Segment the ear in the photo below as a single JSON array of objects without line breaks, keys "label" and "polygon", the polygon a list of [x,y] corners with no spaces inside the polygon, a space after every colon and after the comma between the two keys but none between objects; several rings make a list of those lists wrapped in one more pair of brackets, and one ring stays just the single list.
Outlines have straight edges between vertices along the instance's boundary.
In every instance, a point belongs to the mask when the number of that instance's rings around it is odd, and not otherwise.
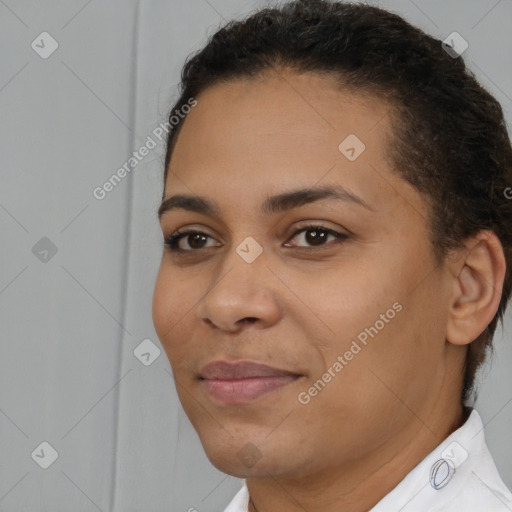
[{"label": "ear", "polygon": [[447,263],[451,268],[453,278],[453,290],[448,317],[446,339],[454,345],[465,345],[471,343],[484,331],[496,314],[501,298],[506,268],[506,261],[502,245],[495,233],[491,231],[485,230],[470,238],[466,241],[464,249],[457,250],[455,256],[447,258]]}]

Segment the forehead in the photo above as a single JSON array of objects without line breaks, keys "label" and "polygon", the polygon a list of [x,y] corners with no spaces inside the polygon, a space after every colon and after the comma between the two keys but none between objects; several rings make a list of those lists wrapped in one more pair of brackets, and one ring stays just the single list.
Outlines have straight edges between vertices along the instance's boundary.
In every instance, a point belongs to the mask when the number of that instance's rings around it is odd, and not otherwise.
[{"label": "forehead", "polygon": [[[325,137],[330,135],[341,136],[345,130],[350,129],[362,135],[372,131],[376,124],[391,113],[391,107],[385,100],[371,94],[358,92],[353,88],[340,87],[333,76],[311,73],[302,73],[287,71],[273,71],[253,78],[239,79],[225,83],[218,83],[204,90],[197,98],[198,104],[188,115],[179,138],[184,138],[183,132],[200,130],[208,135],[208,141],[214,141],[219,146],[217,138],[224,141],[226,135],[238,138],[243,135],[286,135],[289,140],[305,138]],[[282,143],[282,137],[275,142]]]},{"label": "forehead", "polygon": [[205,89],[197,98],[198,104],[188,115],[183,125],[179,139],[186,138],[185,132],[199,132],[208,139],[201,141],[201,146],[211,142],[217,147],[221,147],[227,136],[238,139],[242,136],[270,135],[277,136],[282,135],[275,142],[282,144],[284,136],[290,141],[307,138],[321,138],[335,135],[335,140],[349,129],[363,136],[373,129],[377,121],[384,119],[391,110],[388,103],[373,95],[358,93],[353,89],[341,88],[332,76],[313,73],[301,73],[283,70],[269,72],[253,78],[239,79],[225,83],[218,83]]},{"label": "forehead", "polygon": [[172,155],[166,187],[166,196],[177,193],[208,195],[218,195],[223,191],[243,203],[250,202],[257,196],[259,204],[267,195],[297,188],[336,182],[377,206],[383,205],[397,195],[396,187],[410,187],[392,171],[387,158],[388,141],[391,130],[391,106],[383,100],[373,96],[338,87],[332,77],[309,73],[284,72],[274,72],[246,80],[238,80],[209,87],[197,97],[198,104],[188,115],[183,125]]}]

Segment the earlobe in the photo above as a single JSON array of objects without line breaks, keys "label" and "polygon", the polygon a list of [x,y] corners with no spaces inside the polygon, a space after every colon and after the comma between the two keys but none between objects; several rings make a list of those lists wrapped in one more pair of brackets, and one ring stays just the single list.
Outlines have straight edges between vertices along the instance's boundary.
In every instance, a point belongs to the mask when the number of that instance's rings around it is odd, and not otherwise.
[{"label": "earlobe", "polygon": [[463,345],[471,343],[481,334],[493,319],[500,303],[506,267],[505,255],[501,244],[497,236],[491,231],[482,231],[467,241],[464,256],[452,265],[458,269],[453,278],[453,294],[449,312],[446,337],[449,342],[456,345]]}]

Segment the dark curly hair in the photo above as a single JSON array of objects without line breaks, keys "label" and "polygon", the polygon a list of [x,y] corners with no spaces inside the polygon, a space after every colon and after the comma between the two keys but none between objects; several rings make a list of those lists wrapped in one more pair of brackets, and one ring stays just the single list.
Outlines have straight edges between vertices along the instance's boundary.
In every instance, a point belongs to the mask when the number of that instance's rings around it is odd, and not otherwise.
[{"label": "dark curly hair", "polygon": [[[429,224],[432,244],[439,265],[451,249],[462,248],[465,240],[481,230],[492,230],[498,237],[504,249],[507,266],[501,299],[496,315],[484,331],[469,346],[465,362],[462,400],[468,400],[473,392],[476,371],[485,358],[487,349],[492,350],[492,340],[498,321],[502,321],[512,287],[512,201],[504,194],[512,182],[512,149],[501,106],[495,98],[480,85],[461,57],[454,58],[445,51],[441,42],[408,23],[400,16],[379,8],[361,4],[330,2],[323,0],[299,0],[286,3],[278,8],[264,8],[239,21],[232,20],[212,35],[204,48],[188,58],[182,70],[179,99],[171,110],[171,114],[213,84],[238,79],[249,79],[270,70],[289,69],[299,72],[313,72],[333,76],[342,87],[383,98],[391,107],[393,128],[388,146],[388,158],[395,172],[422,193],[429,207]],[[165,183],[173,149],[183,122],[181,118],[168,133],[164,178]]]}]

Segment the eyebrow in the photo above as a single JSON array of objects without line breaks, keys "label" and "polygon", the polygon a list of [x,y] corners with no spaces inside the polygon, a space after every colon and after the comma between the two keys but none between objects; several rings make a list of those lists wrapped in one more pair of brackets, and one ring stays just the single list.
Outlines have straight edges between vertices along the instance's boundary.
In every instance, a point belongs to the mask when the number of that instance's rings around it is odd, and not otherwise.
[{"label": "eyebrow", "polygon": [[[347,201],[365,208],[375,213],[375,209],[371,207],[359,196],[339,185],[328,185],[323,187],[300,189],[286,192],[273,196],[267,198],[263,203],[260,210],[267,215],[274,215],[303,205],[321,200],[332,199]],[[220,218],[221,214],[220,209],[216,203],[204,197],[180,194],[164,199],[158,210],[158,218],[160,219],[164,213],[173,210],[185,210]]]}]

